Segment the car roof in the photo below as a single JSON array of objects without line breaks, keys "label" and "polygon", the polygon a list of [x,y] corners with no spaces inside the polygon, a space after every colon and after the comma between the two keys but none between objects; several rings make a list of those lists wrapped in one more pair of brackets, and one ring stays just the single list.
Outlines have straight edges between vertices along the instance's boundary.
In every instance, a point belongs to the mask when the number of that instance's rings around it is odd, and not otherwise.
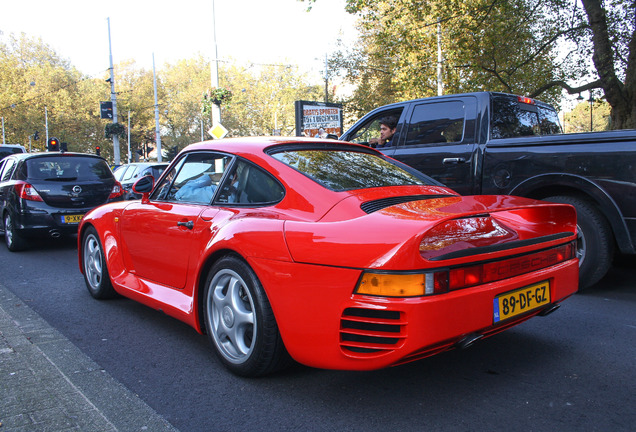
[{"label": "car roof", "polygon": [[99,156],[91,154],[86,153],[64,152],[41,152],[39,153],[18,153],[8,156],[14,158],[21,160],[40,158],[53,156],[76,157],[89,157],[103,160],[103,158]]},{"label": "car roof", "polygon": [[351,150],[370,151],[378,154],[382,154],[368,147],[356,144],[330,139],[320,139],[305,137],[244,137],[242,138],[232,138],[206,141],[189,145],[183,151],[204,150],[212,150],[236,154],[242,156],[262,154],[267,150],[277,146],[294,145],[311,147],[316,145],[323,146],[333,146],[339,148]]}]

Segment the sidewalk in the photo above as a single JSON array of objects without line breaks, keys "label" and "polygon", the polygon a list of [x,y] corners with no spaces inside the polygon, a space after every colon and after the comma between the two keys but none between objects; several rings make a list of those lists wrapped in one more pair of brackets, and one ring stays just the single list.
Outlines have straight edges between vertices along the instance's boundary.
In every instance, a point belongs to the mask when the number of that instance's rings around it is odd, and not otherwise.
[{"label": "sidewalk", "polygon": [[51,327],[36,313],[6,288],[0,285],[0,432],[19,431],[100,431],[177,431],[164,419],[86,356],[59,332]]}]

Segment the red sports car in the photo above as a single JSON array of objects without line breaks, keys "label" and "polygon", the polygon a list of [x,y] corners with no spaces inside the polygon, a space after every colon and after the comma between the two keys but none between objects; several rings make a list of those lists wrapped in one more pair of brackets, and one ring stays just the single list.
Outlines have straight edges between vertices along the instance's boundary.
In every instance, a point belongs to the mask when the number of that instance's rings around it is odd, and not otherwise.
[{"label": "red sports car", "polygon": [[264,375],[284,367],[293,359],[310,367],[367,370],[407,363],[497,333],[536,315],[546,315],[577,290],[576,215],[572,206],[506,196],[461,196],[424,175],[369,148],[330,140],[247,138],[198,143],[185,148],[157,181],[145,176],[134,185],[142,200],[106,204],[86,214],[79,228],[79,263],[89,291],[96,299],[121,294],[177,318],[208,335],[221,361],[234,373],[245,376]]}]

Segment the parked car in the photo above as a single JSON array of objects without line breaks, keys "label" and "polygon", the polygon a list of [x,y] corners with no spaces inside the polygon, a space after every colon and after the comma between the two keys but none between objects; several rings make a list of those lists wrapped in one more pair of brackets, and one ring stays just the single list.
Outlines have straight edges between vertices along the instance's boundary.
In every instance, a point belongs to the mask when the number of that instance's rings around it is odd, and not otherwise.
[{"label": "parked car", "polygon": [[146,162],[148,163],[139,162],[141,163],[132,163],[120,166],[114,171],[114,176],[121,184],[124,190],[124,199],[138,199],[142,196],[133,192],[132,189],[133,184],[140,178],[149,175],[158,180],[160,176],[169,164],[160,162],[156,163]]},{"label": "parked car", "polygon": [[570,204],[577,208],[579,235],[577,249],[580,265],[581,288],[589,287],[600,280],[609,269],[615,252],[636,255],[636,130],[628,130],[562,134],[557,112],[551,105],[526,97],[494,92],[479,92],[467,94],[447,95],[406,101],[380,107],[367,114],[342,135],[341,140],[364,144],[379,136],[380,119],[393,116],[397,124],[391,146],[380,149],[383,153],[411,166],[463,194],[505,194]]},{"label": "parked car", "polygon": [[25,147],[21,145],[13,144],[0,144],[0,160],[1,160],[10,155],[18,153],[25,153],[26,151]]},{"label": "parked car", "polygon": [[236,375],[259,376],[283,368],[291,358],[303,364],[319,368],[365,370],[386,367],[412,361],[455,347],[463,347],[535,316],[548,314],[577,290],[578,264],[575,254],[576,216],[573,206],[507,196],[461,196],[434,180],[367,147],[330,140],[258,138],[247,138],[198,143],[181,152],[155,186],[151,176],[140,178],[133,188],[143,199],[104,205],[86,214],[80,225],[78,239],[79,264],[91,296],[100,299],[121,294],[181,320],[208,336],[221,361]]},{"label": "parked car", "polygon": [[86,154],[49,152],[45,153],[31,154],[26,153],[11,155],[0,161],[0,213],[3,222],[1,226],[8,249],[12,251],[21,250],[28,247],[28,237],[59,237],[66,234],[76,234],[79,222],[86,212],[107,202],[122,198],[122,190],[120,184],[115,180],[111,171],[105,160],[98,156]]}]

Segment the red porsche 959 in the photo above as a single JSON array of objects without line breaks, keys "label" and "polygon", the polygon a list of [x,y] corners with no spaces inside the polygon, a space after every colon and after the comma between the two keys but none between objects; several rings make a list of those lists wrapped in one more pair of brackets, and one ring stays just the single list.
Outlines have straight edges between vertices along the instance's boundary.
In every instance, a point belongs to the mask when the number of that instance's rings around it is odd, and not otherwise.
[{"label": "red porsche 959", "polygon": [[376,369],[412,361],[495,334],[536,315],[546,315],[577,290],[576,215],[572,206],[506,196],[461,196],[426,176],[369,148],[330,140],[247,138],[198,143],[185,148],[155,184],[153,177],[140,178],[133,188],[143,199],[104,205],[86,214],[79,228],[79,263],[91,296],[101,299],[120,294],[170,315],[207,334],[221,362],[234,373],[245,376],[264,375],[285,367],[292,360],[314,367],[350,370]]}]

